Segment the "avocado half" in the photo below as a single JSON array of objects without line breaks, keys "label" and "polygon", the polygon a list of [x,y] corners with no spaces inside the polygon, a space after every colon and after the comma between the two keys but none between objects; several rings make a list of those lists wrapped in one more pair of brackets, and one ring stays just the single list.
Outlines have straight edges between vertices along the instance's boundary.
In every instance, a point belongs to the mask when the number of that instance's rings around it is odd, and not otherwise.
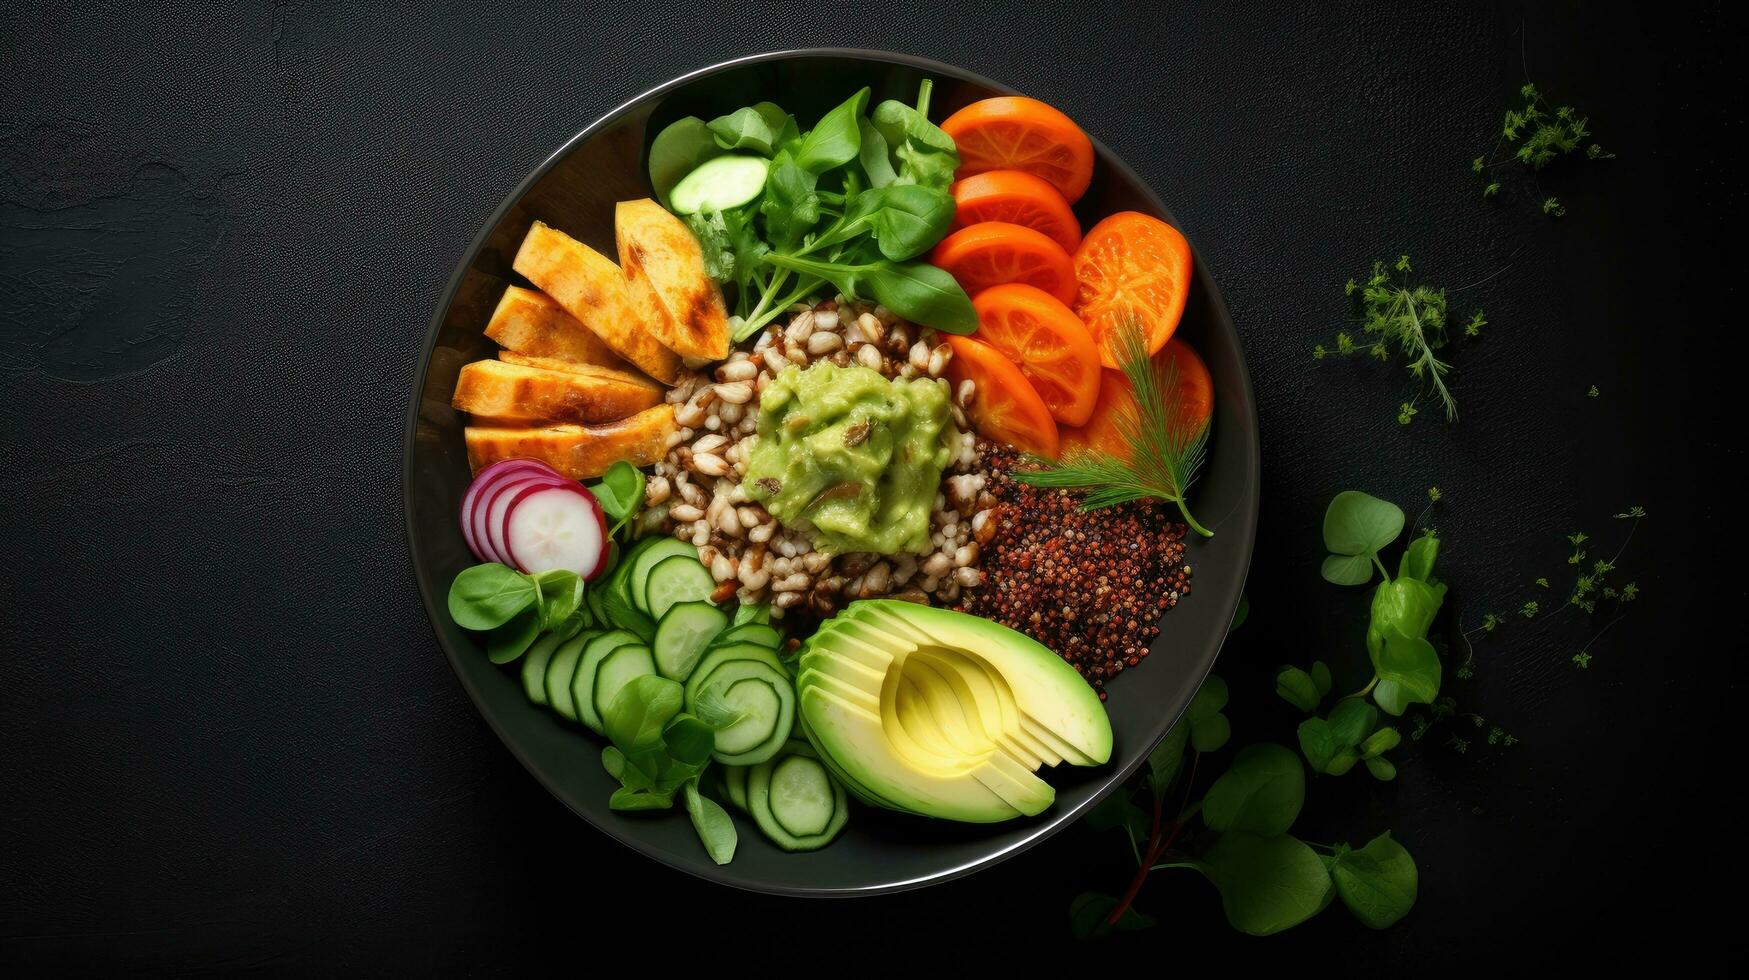
[{"label": "avocado half", "polygon": [[853,794],[872,804],[925,816],[986,824],[1041,813],[1055,801],[1054,789],[1033,773],[1044,765],[1101,765],[1110,759],[1113,732],[1097,693],[1063,660],[1031,637],[979,617],[895,600],[854,601],[807,641],[798,663],[797,691],[802,729],[827,766]]}]

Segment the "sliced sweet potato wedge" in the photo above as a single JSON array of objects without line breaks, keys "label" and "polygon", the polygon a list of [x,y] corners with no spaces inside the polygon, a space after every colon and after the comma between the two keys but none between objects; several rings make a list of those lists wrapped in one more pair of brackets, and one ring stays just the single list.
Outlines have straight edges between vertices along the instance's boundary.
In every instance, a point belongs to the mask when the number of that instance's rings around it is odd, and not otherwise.
[{"label": "sliced sweet potato wedge", "polygon": [[701,248],[692,231],[680,219],[651,199],[618,202],[615,214],[615,233],[620,266],[626,278],[633,305],[659,341],[684,358],[716,360],[726,357],[730,338],[721,288],[707,275]]},{"label": "sliced sweet potato wedge", "polygon": [[613,261],[562,232],[536,220],[523,240],[513,264],[514,270],[532,282],[622,357],[661,382],[673,384],[681,373],[681,357],[662,344],[636,311],[623,273]]},{"label": "sliced sweet potato wedge", "polygon": [[558,303],[539,291],[510,284],[505,290],[486,328],[486,335],[503,347],[521,354],[622,370],[631,370],[631,366],[593,332],[564,310]]},{"label": "sliced sweet potato wedge", "polygon": [[557,358],[526,355],[509,350],[499,350],[498,359],[508,363],[564,373],[570,373],[634,384],[660,391],[665,390],[662,386],[626,365],[619,369],[569,361]]},{"label": "sliced sweet potato wedge", "polygon": [[555,421],[565,423],[601,423],[624,419],[661,402],[664,393],[649,384],[613,376],[548,370],[499,360],[484,360],[466,364],[460,371],[452,403],[456,408],[481,416]]},{"label": "sliced sweet potato wedge", "polygon": [[528,458],[543,461],[568,478],[581,480],[599,477],[616,461],[625,460],[636,466],[651,465],[665,454],[667,437],[676,430],[674,405],[660,404],[621,421],[598,426],[563,425],[540,428],[515,428],[470,426],[464,430],[470,465],[475,472],[501,459]]}]

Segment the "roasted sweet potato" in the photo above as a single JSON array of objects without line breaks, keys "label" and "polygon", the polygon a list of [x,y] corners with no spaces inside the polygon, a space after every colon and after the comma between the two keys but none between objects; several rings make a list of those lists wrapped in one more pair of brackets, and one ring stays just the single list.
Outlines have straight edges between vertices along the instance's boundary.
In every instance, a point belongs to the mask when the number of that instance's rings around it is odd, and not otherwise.
[{"label": "roasted sweet potato", "polygon": [[513,264],[515,271],[526,277],[621,356],[661,382],[674,384],[681,370],[681,358],[661,343],[635,310],[624,275],[613,261],[556,229],[536,220],[524,239]]},{"label": "roasted sweet potato", "polygon": [[620,369],[585,364],[549,357],[532,356],[508,350],[500,350],[498,356],[500,360],[513,364],[553,371],[578,374],[638,385],[660,391],[666,390],[662,386],[626,365]]},{"label": "roasted sweet potato", "polygon": [[706,272],[701,248],[693,232],[678,218],[651,199],[618,202],[615,214],[615,233],[620,265],[626,278],[633,306],[661,343],[685,358],[720,360],[728,354],[729,333],[724,302],[719,287]]},{"label": "roasted sweet potato", "polygon": [[645,383],[605,374],[590,374],[555,371],[496,360],[482,360],[465,365],[460,372],[452,403],[458,409],[482,416],[552,421],[564,423],[599,423],[621,420],[663,401],[662,391]]},{"label": "roasted sweet potato", "polygon": [[567,477],[580,480],[599,477],[617,460],[625,460],[637,466],[651,465],[664,455],[667,437],[676,430],[673,405],[661,404],[618,422],[598,426],[564,425],[541,428],[468,427],[464,433],[471,467],[476,472],[495,461],[511,458],[529,458],[543,461]]},{"label": "roasted sweet potato", "polygon": [[539,291],[513,285],[506,287],[486,329],[486,335],[503,347],[521,354],[622,370],[632,370],[631,366],[593,332],[564,310],[558,303]]}]

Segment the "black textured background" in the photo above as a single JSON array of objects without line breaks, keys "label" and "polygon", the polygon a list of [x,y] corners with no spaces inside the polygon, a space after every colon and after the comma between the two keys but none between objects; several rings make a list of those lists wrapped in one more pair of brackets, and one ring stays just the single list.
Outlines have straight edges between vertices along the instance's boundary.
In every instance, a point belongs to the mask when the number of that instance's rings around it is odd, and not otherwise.
[{"label": "black textured background", "polygon": [[[1738,23],[1715,6],[1223,5],[688,5],[684,12],[613,3],[376,13],[333,2],[151,10],[48,3],[0,12],[0,559],[0,965],[62,970],[520,972],[548,957],[577,970],[624,955],[647,962],[743,949],[784,970],[929,947],[946,961],[988,966],[1068,948],[1065,908],[1076,891],[1122,887],[1126,849],[1077,829],[970,880],[888,899],[811,903],[746,895],[691,880],[612,845],[547,796],[487,731],[442,659],[413,590],[401,523],[400,438],[412,371],[435,302],[466,242],[509,189],[562,140],[615,104],[678,73],[735,55],[817,43],[903,50],[962,64],[1065,108],[1159,188],[1217,274],[1248,348],[1264,426],[1264,521],[1251,586],[1252,618],[1222,659],[1239,740],[1291,739],[1292,714],[1267,691],[1273,665],[1320,656],[1359,673],[1363,596],[1319,581],[1318,518],[1333,492],[1353,486],[1418,507],[1428,484],[1443,487],[1444,565],[1467,623],[1523,602],[1536,575],[1567,576],[1561,535],[1581,527],[1611,544],[1623,529],[1607,515],[1635,502],[1652,512],[1621,561],[1646,596],[1574,669],[1583,623],[1519,621],[1480,649],[1477,678],[1449,690],[1522,740],[1511,749],[1414,744],[1395,783],[1316,781],[1298,832],[1324,842],[1393,830],[1419,859],[1423,895],[1413,915],[1388,934],[1367,933],[1339,909],[1267,942],[1231,935],[1199,878],[1159,875],[1139,903],[1168,924],[1114,945],[1194,960],[1211,951],[1349,967],[1495,965],[1515,939],[1581,958],[1700,935],[1735,902],[1699,903],[1687,888],[1710,878],[1730,887],[1738,863],[1707,801],[1742,784],[1725,734],[1738,689],[1740,582],[1713,573],[1737,533],[1727,472],[1743,464],[1730,364],[1741,328],[1741,272],[1725,227],[1744,196],[1729,144],[1743,139]],[[1308,357],[1345,313],[1340,284],[1374,258],[1406,251],[1463,313],[1481,305],[1492,322],[1484,342],[1458,353],[1461,424],[1395,423],[1399,373]],[[1527,72],[1558,100],[1576,103],[1618,160],[1550,168],[1542,185],[1570,206],[1559,222],[1539,216],[1519,176],[1486,205],[1468,171]]]}]

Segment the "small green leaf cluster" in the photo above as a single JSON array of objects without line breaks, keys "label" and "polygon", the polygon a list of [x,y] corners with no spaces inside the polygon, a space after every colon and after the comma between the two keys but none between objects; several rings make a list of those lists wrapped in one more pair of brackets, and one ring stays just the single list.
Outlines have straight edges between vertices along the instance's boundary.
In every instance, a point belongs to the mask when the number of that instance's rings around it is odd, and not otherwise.
[{"label": "small green leaf cluster", "polygon": [[716,730],[699,718],[683,711],[683,687],[679,682],[653,674],[635,677],[618,692],[601,716],[610,743],[602,752],[603,766],[621,785],[609,799],[611,809],[633,811],[671,808],[676,794],[683,792],[686,809],[702,842],[716,863],[725,865],[732,857],[738,840],[732,821],[720,805],[699,793],[698,780],[710,764]]},{"label": "small green leaf cluster", "polygon": [[[1138,864],[1137,878],[1122,900],[1097,892],[1082,893],[1070,905],[1071,926],[1078,937],[1089,938],[1149,927],[1155,919],[1137,912],[1131,902],[1150,870],[1193,869],[1215,886],[1230,925],[1256,937],[1274,934],[1304,922],[1338,899],[1365,925],[1381,930],[1408,914],[1416,898],[1419,876],[1412,856],[1386,832],[1357,850],[1342,842],[1329,846],[1307,843],[1290,834],[1305,801],[1305,768],[1293,750],[1265,741],[1240,750],[1199,801],[1181,806],[1175,819],[1166,819],[1165,799],[1187,771],[1182,797],[1189,799],[1199,758],[1224,746],[1231,729],[1221,711],[1227,701],[1227,685],[1211,675],[1181,720],[1149,757],[1148,771],[1139,784],[1107,798],[1088,815],[1094,830],[1124,829]],[[1184,851],[1173,846],[1197,817],[1205,828]],[[1137,799],[1151,803],[1151,817]]]},{"label": "small green leaf cluster", "polygon": [[605,515],[614,522],[609,529],[609,538],[619,538],[623,532],[627,544],[635,530],[634,524],[644,502],[646,484],[643,474],[628,462],[622,460],[613,463],[600,480],[587,486],[597,499]]},{"label": "small green leaf cluster", "polygon": [[[1587,160],[1607,159],[1616,156],[1590,139],[1589,118],[1580,115],[1570,106],[1551,107],[1534,84],[1526,84],[1519,90],[1523,105],[1505,111],[1495,152],[1507,147],[1512,151],[1503,158],[1490,161],[1485,155],[1472,160],[1471,170],[1483,182],[1482,197],[1490,200],[1499,194],[1501,185],[1491,172],[1496,168],[1517,163],[1534,175],[1559,158],[1582,152]],[[1553,196],[1541,198],[1541,211],[1557,218],[1565,213],[1565,207]]]},{"label": "small green leaf cluster", "polygon": [[[1403,255],[1394,263],[1376,260],[1364,284],[1350,278],[1345,287],[1361,322],[1359,335],[1340,330],[1329,344],[1317,344],[1312,351],[1315,360],[1361,353],[1386,363],[1401,357],[1419,389],[1414,399],[1400,404],[1398,422],[1407,426],[1419,412],[1417,403],[1425,394],[1438,399],[1448,422],[1457,419],[1457,404],[1445,381],[1452,366],[1435,353],[1450,345],[1447,292],[1413,280],[1411,257]],[[1480,309],[1463,322],[1461,336],[1476,339],[1488,322]]]},{"label": "small green leaf cluster", "polygon": [[446,602],[452,619],[463,628],[487,634],[488,655],[493,663],[502,664],[517,660],[545,631],[559,634],[562,639],[574,636],[591,623],[591,615],[583,602],[585,582],[573,572],[558,569],[531,576],[498,563],[487,563],[466,568],[453,582]]},{"label": "small green leaf cluster", "polygon": [[1395,778],[1397,768],[1383,754],[1399,745],[1402,737],[1394,727],[1378,725],[1379,711],[1361,695],[1352,695],[1338,701],[1326,718],[1315,715],[1331,686],[1330,671],[1322,661],[1315,661],[1310,672],[1286,664],[1278,669],[1275,680],[1276,694],[1312,716],[1301,722],[1297,730],[1298,743],[1307,762],[1315,773],[1341,776],[1361,762],[1376,779],[1387,781]]},{"label": "small green leaf cluster", "polygon": [[684,216],[704,250],[707,272],[734,294],[733,340],[749,338],[790,307],[831,285],[848,298],[874,301],[915,323],[954,333],[970,333],[978,322],[969,299],[951,274],[917,259],[946,235],[956,210],[949,188],[960,160],[953,140],[927,119],[932,81],[925,79],[915,106],[889,99],[866,112],[870,89],[861,89],[804,133],[793,116],[771,102],[761,102],[707,122],[688,116],[663,129],[651,146],[649,167],[652,184],[664,202],[675,185],[701,163],[727,153],[753,154],[770,160],[764,187],[756,198],[737,208]]}]

